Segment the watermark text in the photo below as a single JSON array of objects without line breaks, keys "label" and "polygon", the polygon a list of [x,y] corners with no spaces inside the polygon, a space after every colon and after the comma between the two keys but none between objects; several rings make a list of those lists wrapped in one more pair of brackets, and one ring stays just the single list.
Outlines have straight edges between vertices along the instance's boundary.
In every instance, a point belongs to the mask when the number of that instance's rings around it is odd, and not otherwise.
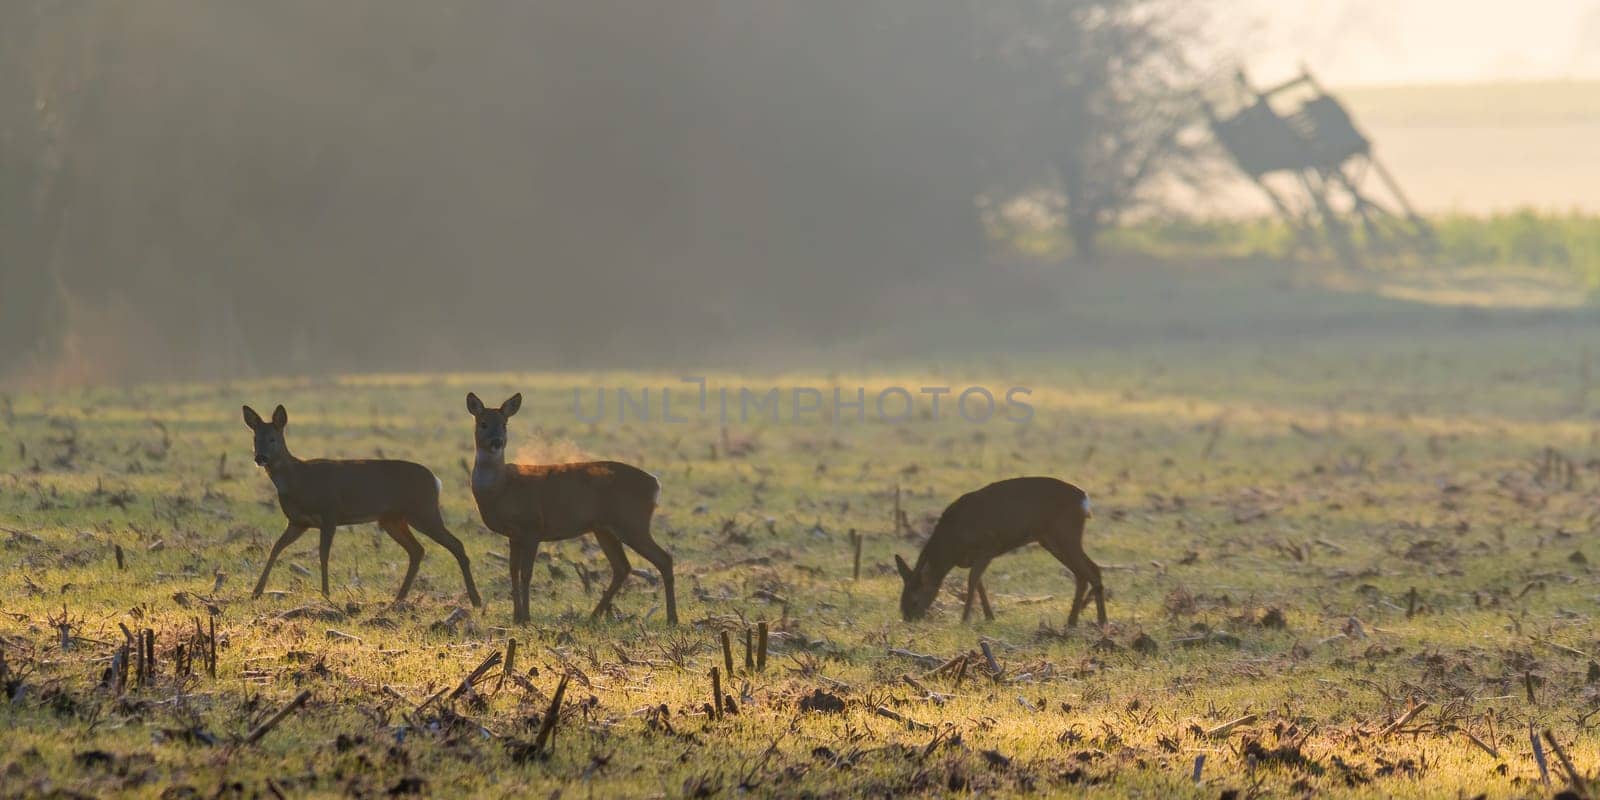
[{"label": "watermark text", "polygon": [[999,421],[1023,425],[1033,420],[1034,408],[1027,400],[1032,390],[1014,385],[998,391],[979,385],[961,387],[943,386],[824,387],[802,385],[782,387],[712,386],[705,377],[689,376],[675,386],[573,388],[571,413],[583,423],[628,422],[686,424],[691,422],[801,424],[858,422],[906,423],[915,420],[935,422],[956,418],[975,425]]}]

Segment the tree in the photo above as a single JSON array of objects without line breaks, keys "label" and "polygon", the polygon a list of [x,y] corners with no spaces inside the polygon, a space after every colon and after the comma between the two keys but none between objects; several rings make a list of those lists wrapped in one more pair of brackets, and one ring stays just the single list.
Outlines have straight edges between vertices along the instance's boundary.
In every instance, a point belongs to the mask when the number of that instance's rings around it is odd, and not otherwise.
[{"label": "tree", "polygon": [[[970,270],[985,244],[972,207],[977,190],[970,0],[817,0],[772,2],[576,0],[507,5],[438,0],[286,0],[265,4],[181,0],[36,2],[56,15],[49,30],[0,25],[7,81],[14,75],[66,75],[50,85],[59,130],[18,152],[22,177],[3,175],[5,199],[28,198],[29,216],[11,218],[2,282],[64,297],[65,318],[27,324],[112,348],[89,359],[118,375],[529,365],[638,364],[674,354],[689,359],[724,340],[813,342],[870,324],[906,283]],[[37,80],[17,92],[8,82],[0,125],[36,128]],[[66,234],[40,222],[51,207],[65,212]]]},{"label": "tree", "polygon": [[1188,53],[1202,22],[1195,5],[1173,0],[996,0],[984,4],[985,53],[1008,92],[1009,109],[995,112],[1009,126],[1008,154],[1026,175],[1050,174],[1064,199],[1064,224],[1080,257],[1094,258],[1100,233],[1151,198],[1152,186],[1194,162],[1194,155],[1179,136],[1195,119],[1199,75]]},{"label": "tree", "polygon": [[202,0],[21,0],[0,7],[0,195],[1,289],[6,340],[84,342],[87,329],[106,350],[83,360],[140,377],[357,368],[625,365],[689,359],[729,342],[758,357],[791,341],[808,350],[882,326],[886,314],[913,317],[905,288],[966,290],[989,282],[975,200],[984,189],[1057,173],[1081,248],[1129,207],[1166,163],[1182,74],[1176,33],[1160,14],[1178,0],[684,0],[668,4],[613,0],[488,4],[458,0],[281,0],[271,3],[215,3]]}]

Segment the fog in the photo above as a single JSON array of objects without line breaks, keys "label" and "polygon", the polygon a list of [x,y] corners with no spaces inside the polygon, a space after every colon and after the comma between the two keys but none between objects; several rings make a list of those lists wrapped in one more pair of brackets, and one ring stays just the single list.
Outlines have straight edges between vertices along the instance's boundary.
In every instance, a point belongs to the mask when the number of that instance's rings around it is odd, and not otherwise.
[{"label": "fog", "polygon": [[985,207],[1029,190],[1066,191],[1073,234],[1113,224],[1148,199],[1140,184],[1148,170],[1183,172],[1173,133],[1196,118],[1181,105],[1222,71],[1229,41],[1198,36],[1208,21],[1186,4],[1099,0],[627,3],[587,0],[519,4],[385,0],[253,2],[22,0],[0,8],[0,323],[0,374],[65,381],[391,370],[676,366],[725,359],[770,365],[895,325],[918,326],[950,313],[981,321],[1057,298],[1040,294],[1037,267],[1017,268],[985,231]]},{"label": "fog", "polygon": [[1517,4],[1514,15],[1502,3],[1473,0],[1333,0],[1243,0],[1219,15],[1219,23],[1231,31],[1223,43],[1230,47],[1242,35],[1250,35],[1261,45],[1251,53],[1250,66],[1265,73],[1287,73],[1306,63],[1334,85],[1378,85],[1578,79],[1600,79],[1600,4],[1591,0],[1529,0]]},{"label": "fog", "polygon": [[773,330],[809,336],[865,316],[881,298],[876,288],[973,266],[980,257],[973,147],[958,108],[974,105],[975,84],[958,73],[971,58],[961,27],[944,24],[958,3],[732,4],[351,2],[219,3],[160,0],[151,3],[7,4],[5,13],[6,129],[8,341],[24,343],[65,325],[80,358],[160,372],[502,366],[687,357],[726,338]]}]

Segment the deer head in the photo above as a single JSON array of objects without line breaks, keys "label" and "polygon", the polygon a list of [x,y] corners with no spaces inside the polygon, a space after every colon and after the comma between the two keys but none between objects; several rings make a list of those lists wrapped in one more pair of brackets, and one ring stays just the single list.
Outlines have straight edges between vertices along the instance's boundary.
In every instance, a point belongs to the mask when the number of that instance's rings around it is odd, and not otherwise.
[{"label": "deer head", "polygon": [[283,433],[287,423],[287,414],[283,405],[277,405],[270,422],[264,421],[256,411],[247,405],[242,407],[244,420],[254,433],[254,459],[257,464],[264,467],[280,461],[289,455]]},{"label": "deer head", "polygon": [[476,418],[475,433],[475,442],[479,451],[497,454],[503,453],[507,440],[507,420],[520,409],[522,399],[520,392],[509,398],[498,408],[487,408],[474,393],[468,393],[467,398],[467,410]]},{"label": "deer head", "polygon": [[900,604],[903,620],[912,621],[922,618],[932,603],[939,589],[939,583],[928,581],[925,574],[910,567],[900,556],[896,554],[895,559],[897,569],[904,584]]}]

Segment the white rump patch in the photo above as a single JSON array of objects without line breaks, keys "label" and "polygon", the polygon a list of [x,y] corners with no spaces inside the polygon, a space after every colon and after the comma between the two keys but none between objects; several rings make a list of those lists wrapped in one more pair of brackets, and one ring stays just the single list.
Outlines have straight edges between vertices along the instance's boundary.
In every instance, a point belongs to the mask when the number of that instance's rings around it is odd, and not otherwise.
[{"label": "white rump patch", "polygon": [[437,490],[442,494],[443,485],[442,484],[442,480],[439,479],[437,475],[430,472],[430,473],[434,478],[436,485]]},{"label": "white rump patch", "polygon": [[1085,495],[1081,503],[1082,509],[1086,516],[1092,516],[1092,511],[1090,499]]},{"label": "white rump patch", "polygon": [[662,486],[660,478],[656,474],[647,472],[656,484],[656,489],[652,499],[653,501],[658,503]]}]

